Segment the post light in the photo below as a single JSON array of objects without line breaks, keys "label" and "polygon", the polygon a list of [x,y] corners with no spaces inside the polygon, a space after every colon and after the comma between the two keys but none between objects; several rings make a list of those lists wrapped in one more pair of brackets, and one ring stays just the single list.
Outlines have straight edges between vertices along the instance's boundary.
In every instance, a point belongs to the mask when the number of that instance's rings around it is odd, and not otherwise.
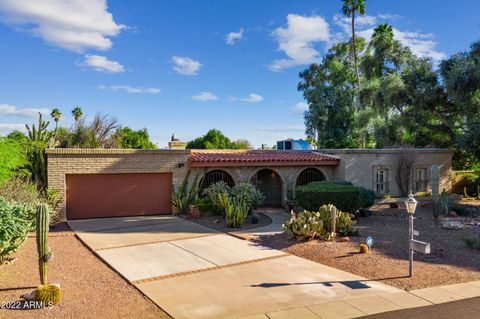
[{"label": "post light", "polygon": [[406,209],[408,213],[408,214],[413,215],[415,212],[417,204],[417,202],[413,196],[412,192],[410,191],[408,198],[405,202]]},{"label": "post light", "polygon": [[412,243],[414,234],[413,225],[414,215],[417,204],[417,202],[413,196],[412,192],[410,191],[408,198],[405,202],[405,206],[409,216],[409,276],[412,277],[413,275],[413,258],[414,252],[412,248]]}]

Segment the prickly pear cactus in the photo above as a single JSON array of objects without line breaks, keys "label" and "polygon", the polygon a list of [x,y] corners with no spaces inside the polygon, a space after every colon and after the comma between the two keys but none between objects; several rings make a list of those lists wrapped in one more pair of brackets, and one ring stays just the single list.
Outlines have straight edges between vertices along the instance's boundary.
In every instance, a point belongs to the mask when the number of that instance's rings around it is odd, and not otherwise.
[{"label": "prickly pear cactus", "polygon": [[47,282],[47,263],[53,258],[53,254],[48,246],[49,217],[49,210],[47,204],[39,204],[36,209],[36,234],[37,250],[39,258],[39,264],[40,280],[42,285],[45,285]]}]

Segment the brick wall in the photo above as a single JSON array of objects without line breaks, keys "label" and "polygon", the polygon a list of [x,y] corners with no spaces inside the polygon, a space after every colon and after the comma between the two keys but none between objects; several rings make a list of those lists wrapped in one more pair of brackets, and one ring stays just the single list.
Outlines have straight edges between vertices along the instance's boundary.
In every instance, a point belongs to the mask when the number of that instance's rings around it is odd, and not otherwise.
[{"label": "brick wall", "polygon": [[[410,180],[413,181],[413,173],[416,168],[425,168],[427,173],[427,181],[430,181],[430,166],[435,165],[440,165],[440,190],[445,189],[451,191],[452,157],[452,152],[444,149],[401,149],[370,149],[318,150],[318,152],[338,156],[341,162],[335,171],[335,180],[345,180],[350,181],[357,185],[365,187],[370,189],[374,189],[374,170],[379,167],[388,169],[389,189],[389,194],[395,196],[400,196],[401,194],[397,181],[397,173],[401,156],[403,155],[414,160]],[[414,189],[413,184],[409,187]],[[429,183],[428,190],[431,190]]]}]

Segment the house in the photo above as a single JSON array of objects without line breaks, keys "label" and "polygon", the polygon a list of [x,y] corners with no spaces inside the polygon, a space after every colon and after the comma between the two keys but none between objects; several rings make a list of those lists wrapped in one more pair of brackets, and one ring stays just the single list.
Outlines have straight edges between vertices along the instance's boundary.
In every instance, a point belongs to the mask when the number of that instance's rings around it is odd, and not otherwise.
[{"label": "house", "polygon": [[444,149],[413,149],[393,148],[391,149],[329,149],[292,151],[270,150],[196,150],[174,149],[151,150],[113,149],[47,149],[48,163],[48,185],[60,191],[64,199],[59,209],[61,218],[71,219],[156,214],[170,214],[172,210],[171,198],[172,188],[180,186],[189,169],[193,173],[191,179],[199,171],[203,177],[201,183],[202,188],[221,180],[231,185],[243,182],[250,182],[265,193],[265,206],[285,206],[288,198],[293,198],[295,187],[315,181],[338,181],[345,180],[381,193],[397,196],[401,194],[397,178],[399,167],[408,167],[409,187],[416,193],[430,190],[429,179],[430,167],[435,164],[440,166],[441,189],[451,190],[451,166],[452,152]]}]

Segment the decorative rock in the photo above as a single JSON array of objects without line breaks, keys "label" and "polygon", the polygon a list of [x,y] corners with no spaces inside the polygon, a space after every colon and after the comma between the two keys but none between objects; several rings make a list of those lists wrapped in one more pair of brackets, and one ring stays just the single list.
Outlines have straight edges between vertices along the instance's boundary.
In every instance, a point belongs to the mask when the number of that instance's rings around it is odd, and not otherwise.
[{"label": "decorative rock", "polygon": [[450,211],[447,215],[447,216],[456,218],[457,217],[458,217],[457,213],[454,211]]},{"label": "decorative rock", "polygon": [[344,236],[342,237],[338,237],[337,241],[340,242],[350,242],[350,238],[348,236]]},{"label": "decorative rock", "polygon": [[457,230],[462,229],[465,227],[463,223],[459,221],[453,220],[446,220],[442,222],[442,226],[440,226],[444,229],[453,230]]}]

